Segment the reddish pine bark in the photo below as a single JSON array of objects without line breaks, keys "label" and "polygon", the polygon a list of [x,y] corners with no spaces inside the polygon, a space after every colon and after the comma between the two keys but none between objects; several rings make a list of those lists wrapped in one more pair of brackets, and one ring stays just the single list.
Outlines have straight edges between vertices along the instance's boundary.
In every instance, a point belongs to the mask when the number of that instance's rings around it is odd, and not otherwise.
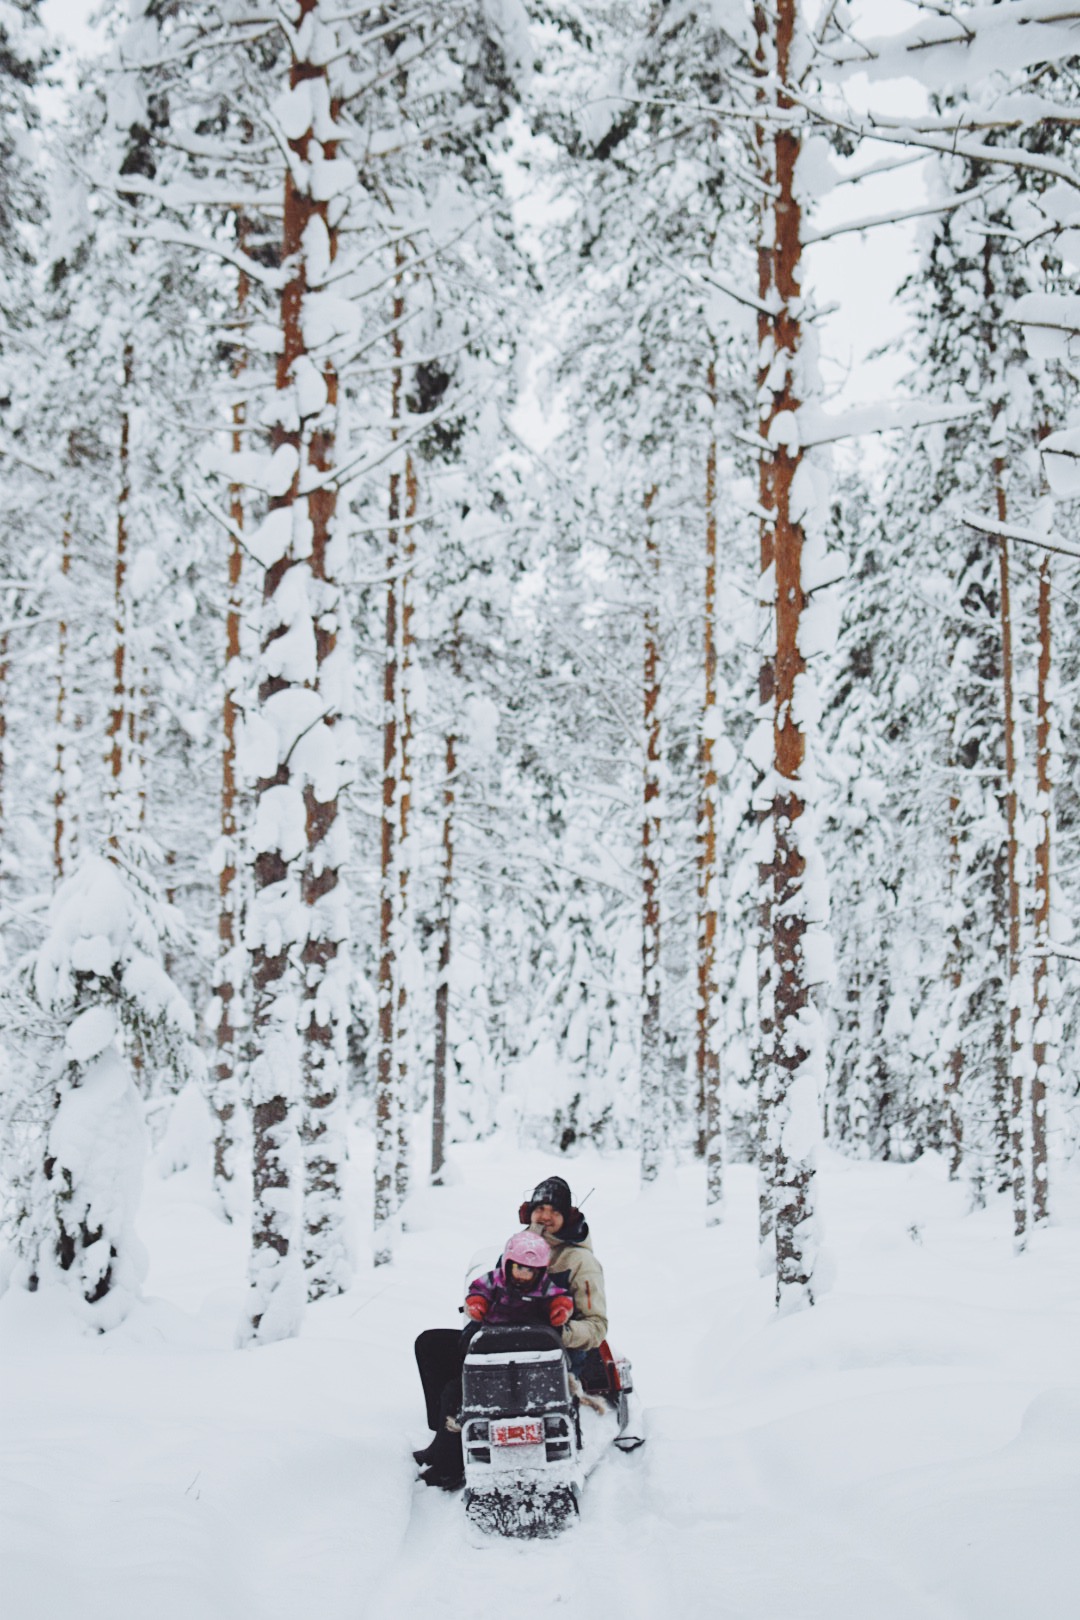
[{"label": "reddish pine bark", "polygon": [[[299,793],[304,817],[303,853],[284,854],[278,841],[257,851],[253,867],[252,917],[255,942],[252,954],[253,1225],[251,1335],[277,1337],[296,1330],[294,1223],[290,1215],[293,1154],[298,1135],[304,1165],[302,1254],[309,1298],[343,1287],[348,1271],[342,1231],[341,1183],[344,1143],[339,1126],[341,978],[336,961],[346,942],[344,908],[338,898],[343,840],[337,833],[338,793],[319,798],[320,779],[293,751],[317,726],[326,745],[334,736],[340,680],[324,688],[323,675],[337,648],[343,609],[329,554],[338,493],[333,478],[338,382],[331,362],[309,355],[304,336],[304,304],[311,292],[306,232],[324,233],[332,263],[337,249],[336,226],[327,203],[312,195],[313,158],[334,159],[337,142],[309,126],[288,142],[292,158],[285,168],[282,255],[287,271],[280,302],[281,345],[275,370],[278,405],[270,447],[295,450],[296,470],[288,489],[270,499],[270,515],[302,505],[306,545],[298,557],[290,538],[265,569],[259,706],[280,714],[279,695],[310,690],[323,708],[316,721],[280,752],[276,770],[256,784],[259,801],[279,789]],[[341,110],[329,95],[327,64],[303,54],[321,39],[312,25],[320,0],[299,0],[288,83],[292,91],[306,81],[323,81],[332,128]],[[298,615],[306,615],[314,645],[314,675],[302,680],[275,658],[274,645]],[[276,919],[281,896],[295,893],[304,909],[302,931],[282,929]],[[315,367],[323,385],[319,403],[310,397],[302,415],[296,378]],[[294,1060],[300,1072],[302,1111],[298,1133],[292,1074]],[[281,1304],[264,1330],[263,1316],[275,1299]],[[292,590],[292,572],[305,569],[301,590]],[[320,755],[324,767],[333,753],[327,746]]]},{"label": "reddish pine bark", "polygon": [[[805,734],[796,712],[796,687],[806,668],[799,644],[799,627],[807,599],[802,580],[803,528],[792,510],[792,489],[803,451],[772,431],[778,417],[800,409],[794,370],[801,350],[801,217],[794,178],[801,144],[796,128],[779,126],[774,132],[775,176],[773,195],[775,316],[770,320],[775,374],[769,385],[768,456],[771,462],[776,642],[774,680],[773,914],[774,1018],[769,1131],[773,1181],[778,1304],[813,1303],[813,1248],[808,1238],[813,1224],[813,1159],[807,1152],[789,1152],[786,1131],[792,1088],[811,1056],[803,1036],[811,1005],[804,945],[807,924],[804,906],[805,859],[799,839],[805,804],[800,792],[806,753]],[[779,110],[794,110],[785,91],[797,18],[797,0],[777,0],[775,31]]]},{"label": "reddish pine bark", "polygon": [[[774,1167],[769,1126],[774,1094],[772,1071],[773,1019],[772,922],[773,866],[771,858],[759,861],[757,873],[757,960],[758,1037],[753,1054],[757,1077],[758,1111],[757,1141],[759,1194],[758,1205],[759,1244],[763,1263],[774,1237],[773,1189]],[[774,149],[764,122],[754,125],[754,145],[762,189],[758,220],[757,269],[758,312],[757,317],[758,364],[756,381],[759,408],[758,435],[760,443],[766,443],[772,413],[767,385],[774,356],[774,336],[770,314],[774,275],[772,196],[774,185]],[[758,715],[771,715],[775,685],[774,628],[771,622],[775,541],[774,524],[773,463],[767,454],[758,454],[759,564],[762,582],[772,582],[769,590],[763,589],[760,602],[764,645],[758,675]],[[759,75],[765,75],[770,17],[763,5],[754,6],[755,62]],[[771,800],[759,785],[760,807],[758,813],[762,836],[772,814]],[[767,102],[767,92],[761,84],[756,93],[759,104]]]},{"label": "reddish pine bark", "polygon": [[[1004,536],[999,537],[1001,635],[1002,639],[1002,691],[1004,715],[1006,844],[1005,857],[1008,917],[1007,958],[1009,1053],[1008,1117],[1013,1205],[1014,1237],[1018,1245],[1024,1245],[1028,1223],[1028,1194],[1025,1156],[1025,1118],[1026,1086],[1020,1037],[1021,907],[1018,871],[1018,810],[1010,564],[1008,543]],[[1004,524],[1007,517],[1003,460],[994,461],[995,495],[998,521]]]},{"label": "reddish pine bark", "polygon": [[[227,601],[225,627],[225,671],[222,716],[222,771],[220,801],[221,865],[218,882],[218,968],[215,994],[218,999],[213,1105],[217,1122],[213,1158],[213,1179],[223,1213],[230,1219],[230,1190],[235,1177],[236,1136],[234,1122],[238,1101],[234,966],[239,903],[237,873],[237,793],[236,762],[238,705],[236,683],[239,672],[242,601],[242,535],[246,524],[242,484],[230,486],[229,514],[232,527],[227,564]],[[239,399],[233,405],[232,451],[238,455],[243,449],[247,405]],[[243,327],[250,288],[246,272],[240,271],[237,288],[238,322]],[[242,348],[237,351],[233,375],[240,378],[247,363]],[[241,216],[237,229],[238,246],[246,247],[245,221]]]},{"label": "reddish pine bark", "polygon": [[[304,1102],[301,1135],[305,1165],[305,1262],[309,1299],[341,1291],[348,1281],[342,1212],[345,1144],[337,1126],[341,1070],[336,1049],[342,1032],[324,1008],[324,988],[346,943],[330,902],[341,882],[334,831],[339,812],[337,794],[320,800],[313,781],[304,784],[307,848],[301,876],[301,897],[309,915],[308,935],[301,952],[305,1005],[303,1017]],[[315,602],[314,627],[317,681],[337,649],[341,594],[327,555],[338,501],[336,486],[325,477],[306,498],[311,525],[311,547],[308,562]],[[334,466],[339,381],[333,363],[324,359],[320,363],[327,403],[310,435],[307,464],[318,475],[328,475]],[[302,235],[311,217],[318,215],[327,229],[331,265],[337,257],[338,234],[325,201],[314,201],[307,192],[297,194],[296,222]],[[322,139],[322,156],[329,162],[337,157],[337,141]],[[310,78],[326,78],[326,66],[305,63]],[[315,137],[309,133],[297,150],[303,164]],[[341,718],[328,708],[324,722],[331,731]],[[337,122],[341,104],[330,100],[331,123]],[[290,233],[286,206],[286,237]]]}]

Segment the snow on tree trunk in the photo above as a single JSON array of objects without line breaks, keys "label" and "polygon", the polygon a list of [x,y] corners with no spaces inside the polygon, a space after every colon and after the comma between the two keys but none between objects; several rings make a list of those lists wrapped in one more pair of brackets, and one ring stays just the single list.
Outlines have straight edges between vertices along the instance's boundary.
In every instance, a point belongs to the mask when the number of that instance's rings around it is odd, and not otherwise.
[{"label": "snow on tree trunk", "polygon": [[[757,1127],[759,1264],[763,1272],[774,1268],[774,1164],[770,1123],[773,1101],[773,1058],[774,1018],[772,946],[773,871],[771,782],[764,761],[771,748],[775,668],[775,628],[772,605],[775,592],[773,460],[769,455],[758,456],[759,549],[760,575],[759,606],[762,652],[758,673],[758,761],[762,769],[754,800],[758,816],[758,839],[756,927],[757,979],[757,1037],[754,1048],[758,1117]],[[760,189],[756,254],[759,308],[757,315],[758,368],[757,379],[758,441],[767,443],[772,407],[769,381],[775,356],[775,339],[770,314],[773,295],[775,227],[771,203],[774,187],[775,149],[764,121],[754,124],[753,142]],[[769,98],[764,82],[771,53],[769,45],[770,16],[762,5],[754,7],[755,67],[759,77],[756,99],[763,107]]]},{"label": "snow on tree trunk", "polygon": [[[767,1131],[773,1174],[777,1306],[783,1311],[814,1302],[816,1245],[813,1187],[824,1076],[824,1027],[812,994],[815,965],[808,960],[808,929],[823,916],[808,800],[811,783],[806,736],[817,703],[806,667],[807,609],[819,558],[804,532],[803,518],[815,506],[814,474],[800,446],[796,413],[804,399],[801,275],[801,205],[797,172],[802,140],[796,127],[775,126],[771,135],[774,151],[773,232],[773,310],[769,345],[761,358],[768,394],[765,440],[771,467],[776,632],[773,773],[773,871],[774,1029]],[[775,15],[775,101],[780,113],[792,111],[792,103],[785,92],[798,20],[796,0],[780,0]]]},{"label": "snow on tree trunk", "polygon": [[76,850],[74,788],[75,763],[69,709],[72,678],[69,663],[68,591],[71,566],[71,519],[65,519],[62,529],[60,566],[62,606],[58,627],[55,723],[56,732],[53,805],[54,810],[53,865],[55,881],[61,882],[70,869]]},{"label": "snow on tree trunk", "polygon": [[652,510],[657,492],[654,486],[645,497],[645,585],[643,655],[644,764],[641,833],[642,875],[642,990],[640,1108],[641,1180],[647,1184],[657,1179],[660,1166],[663,1098],[662,1083],[660,842],[662,830],[659,638],[660,578],[660,552]]},{"label": "snow on tree trunk", "polygon": [[[236,1119],[240,1100],[237,1041],[236,1004],[243,988],[243,966],[238,948],[240,911],[237,806],[237,744],[238,692],[242,678],[240,632],[242,610],[242,538],[245,522],[243,485],[230,485],[229,512],[232,529],[228,553],[224,688],[222,706],[222,770],[220,800],[220,841],[217,858],[218,878],[218,950],[214,992],[219,1002],[215,1034],[216,1058],[211,1102],[217,1123],[213,1152],[213,1180],[221,1212],[231,1221],[237,1150]],[[233,406],[232,451],[239,457],[245,446],[246,403],[238,399]],[[237,289],[238,324],[243,327],[250,287],[246,273],[240,270]],[[237,347],[233,375],[239,378],[245,369],[244,351]],[[237,229],[238,245],[245,247],[245,223],[241,215]]]},{"label": "snow on tree trunk", "polygon": [[[393,1239],[392,1220],[398,1206],[403,1100],[396,1042],[402,969],[401,902],[401,798],[405,790],[403,687],[404,574],[400,538],[402,468],[394,463],[389,476],[383,688],[383,760],[380,851],[380,908],[377,1072],[374,1179],[374,1264],[378,1266],[392,1260]],[[403,389],[401,326],[405,312],[401,243],[395,245],[396,271],[392,309],[391,442],[400,439]]]},{"label": "snow on tree trunk", "polygon": [[128,693],[126,672],[129,619],[127,592],[127,578],[129,562],[129,520],[132,490],[131,479],[131,400],[134,360],[133,345],[129,337],[123,347],[119,459],[119,486],[116,509],[113,608],[113,699],[107,728],[110,816],[109,845],[117,850],[121,834],[131,830],[130,806],[127,802],[126,757]]},{"label": "snow on tree trunk", "polygon": [[[65,1273],[87,1307],[100,1307],[92,1319],[103,1329],[121,1321],[139,1295],[147,1261],[134,1231],[133,1219],[140,1188],[146,1139],[139,1097],[130,1071],[111,1037],[116,1031],[109,1023],[110,1036],[99,1053],[70,1064],[54,1096],[55,1113],[49,1133],[44,1175],[52,1190],[56,1232],[53,1260],[60,1272]],[[73,1031],[78,1039],[87,1031],[82,1028]]]},{"label": "snow on tree trunk", "polygon": [[392,1236],[390,1225],[394,1211],[394,1169],[396,1153],[396,1071],[394,1059],[396,870],[394,865],[396,804],[398,773],[396,684],[397,680],[396,646],[397,592],[393,571],[396,564],[396,547],[392,530],[388,553],[383,692],[383,766],[380,856],[380,921],[379,944],[377,1078],[375,1116],[374,1198],[375,1265],[382,1265],[392,1260]]},{"label": "snow on tree trunk", "polygon": [[[960,862],[959,798],[954,789],[949,796],[948,885],[949,900],[947,973],[950,995],[944,1071],[945,1125],[950,1180],[958,1180],[963,1164],[964,1142],[963,1090],[964,1086],[964,1048],[961,1042],[960,1008],[963,985],[963,910],[959,890]],[[956,759],[950,758],[950,775],[955,781]],[[955,717],[951,731],[955,736]]]},{"label": "snow on tree trunk", "polygon": [[[1002,535],[998,540],[1002,653],[1002,690],[1005,773],[1003,791],[1005,814],[1007,897],[1008,909],[1007,966],[1009,1020],[1009,1127],[1014,1234],[1018,1247],[1024,1247],[1029,1219],[1026,1153],[1026,1128],[1027,1078],[1023,1038],[1031,1023],[1023,1018],[1023,990],[1021,954],[1021,911],[1018,836],[1017,745],[1016,734],[1009,541]],[[1003,480],[1006,467],[1000,457],[994,461],[995,497],[998,521],[1004,524],[1008,516]]]},{"label": "snow on tree trunk", "polygon": [[994,558],[982,537],[968,544],[959,573],[959,607],[950,674],[954,704],[954,729],[950,754],[957,764],[953,783],[955,856],[953,965],[958,976],[953,1009],[957,1032],[955,1086],[963,1085],[964,1160],[975,1207],[984,1205],[989,1188],[1009,1185],[1008,1120],[1004,1107],[1008,1073],[1008,1030],[1001,964],[1007,952],[1004,832],[998,788],[1002,766],[1000,711],[987,702],[987,692],[1002,689],[1000,608]]},{"label": "snow on tree trunk", "polygon": [[147,780],[146,767],[147,721],[149,706],[149,675],[144,634],[140,633],[136,621],[135,600],[129,603],[129,662],[133,675],[127,698],[128,734],[127,773],[132,825],[140,831],[145,829],[147,808]]},{"label": "snow on tree trunk", "polygon": [[[716,440],[714,432],[709,439],[706,464],[705,534],[706,544],[703,641],[704,695],[701,740],[701,771],[698,825],[698,896],[697,1030],[698,1130],[706,1163],[706,1205],[708,1225],[719,1223],[723,1194],[723,1151],[717,941],[719,882],[717,854],[718,773],[715,755],[720,719],[717,684],[716,589],[717,581]],[[715,362],[709,361],[708,392],[712,413],[717,406]]]},{"label": "snow on tree trunk", "polygon": [[1053,781],[1055,742],[1052,651],[1052,581],[1050,556],[1044,555],[1040,565],[1038,603],[1039,646],[1037,676],[1037,772],[1034,931],[1035,959],[1033,989],[1034,1038],[1034,1068],[1031,1091],[1032,1186],[1032,1221],[1037,1225],[1049,1220],[1049,1195],[1046,1106],[1058,1078],[1058,1021],[1051,924],[1052,883]]},{"label": "snow on tree trunk", "polygon": [[[417,510],[418,488],[413,457],[406,451],[404,468],[405,518],[402,537],[399,623],[400,773],[398,788],[398,929],[399,949],[397,955],[398,979],[395,1013],[394,1048],[397,1067],[397,1138],[395,1168],[395,1204],[400,1207],[409,1192],[410,1163],[412,1072],[412,1048],[410,1038],[410,995],[419,969],[411,910],[412,840],[410,836],[414,726],[413,705],[414,615],[412,574],[415,562],[415,530],[413,520]],[[400,334],[395,332],[395,341],[400,343]]]},{"label": "snow on tree trunk", "polygon": [[0,634],[0,877],[5,872],[7,865],[5,857],[7,828],[7,733],[8,729],[7,714],[10,701],[9,678],[10,674],[9,651],[9,633],[3,630]]},{"label": "snow on tree trunk", "polygon": [[457,738],[452,732],[446,735],[442,828],[442,867],[440,875],[438,910],[438,953],[435,1014],[431,1179],[434,1185],[441,1184],[445,1155],[445,1132],[447,1089],[449,1002],[452,941],[454,854],[454,821],[457,762]]},{"label": "snow on tree trunk", "polygon": [[[863,927],[856,935],[858,956],[851,982],[850,997],[852,1024],[856,1042],[847,1094],[849,1150],[854,1158],[864,1160],[870,1157],[870,1136],[868,1062],[876,1047],[874,1023],[875,1003],[877,998],[876,979],[871,967],[873,956],[870,940],[866,936],[870,929]],[[870,921],[869,928],[875,927],[875,921]]]},{"label": "snow on tree trunk", "polygon": [[261,1343],[297,1332],[306,1288],[312,1298],[345,1287],[351,1274],[344,1240],[341,1178],[345,1154],[341,1096],[348,1001],[347,910],[339,876],[348,852],[338,798],[349,767],[350,749],[342,719],[349,713],[351,676],[346,619],[337,579],[345,559],[333,478],[338,382],[326,349],[335,331],[333,294],[325,292],[337,249],[338,195],[350,166],[337,155],[340,134],[327,63],[335,58],[337,39],[323,0],[298,0],[287,36],[291,54],[287,88],[274,109],[289,146],[284,183],[281,326],[267,485],[272,499],[249,548],[265,568],[257,717],[249,743],[255,759],[254,884],[247,929],[252,956],[253,1239],[247,1338]]}]

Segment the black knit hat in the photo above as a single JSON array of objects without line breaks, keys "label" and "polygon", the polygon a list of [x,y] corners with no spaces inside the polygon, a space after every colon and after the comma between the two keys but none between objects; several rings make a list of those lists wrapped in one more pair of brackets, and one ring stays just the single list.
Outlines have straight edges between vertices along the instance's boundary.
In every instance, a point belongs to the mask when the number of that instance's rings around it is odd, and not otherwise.
[{"label": "black knit hat", "polygon": [[557,1176],[551,1176],[541,1181],[534,1189],[529,1202],[530,1210],[538,1205],[548,1204],[566,1219],[573,1207],[571,1191],[566,1181]]}]

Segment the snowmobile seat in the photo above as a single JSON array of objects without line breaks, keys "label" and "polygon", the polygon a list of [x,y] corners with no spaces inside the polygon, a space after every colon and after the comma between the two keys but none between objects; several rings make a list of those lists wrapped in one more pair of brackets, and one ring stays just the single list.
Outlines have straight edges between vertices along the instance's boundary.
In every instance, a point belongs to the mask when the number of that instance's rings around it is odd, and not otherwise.
[{"label": "snowmobile seat", "polygon": [[609,1397],[613,1404],[618,1405],[620,1395],[628,1393],[633,1389],[632,1368],[626,1357],[615,1355],[605,1338],[598,1347],[588,1350],[578,1376],[586,1394]]}]

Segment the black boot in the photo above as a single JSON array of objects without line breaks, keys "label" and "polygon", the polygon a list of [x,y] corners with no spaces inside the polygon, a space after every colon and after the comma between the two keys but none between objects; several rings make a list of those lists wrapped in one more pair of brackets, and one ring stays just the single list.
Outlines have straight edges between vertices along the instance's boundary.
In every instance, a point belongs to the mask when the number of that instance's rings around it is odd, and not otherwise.
[{"label": "black boot", "polygon": [[[463,1451],[460,1431],[453,1431],[443,1427],[438,1431],[422,1459],[427,1468],[422,1477],[426,1485],[437,1485],[447,1489],[459,1489],[464,1483]],[[421,1462],[421,1454],[417,1454],[417,1461]]]},{"label": "black boot", "polygon": [[414,1461],[421,1467],[427,1467],[434,1461],[434,1440],[428,1447],[413,1452]]}]

